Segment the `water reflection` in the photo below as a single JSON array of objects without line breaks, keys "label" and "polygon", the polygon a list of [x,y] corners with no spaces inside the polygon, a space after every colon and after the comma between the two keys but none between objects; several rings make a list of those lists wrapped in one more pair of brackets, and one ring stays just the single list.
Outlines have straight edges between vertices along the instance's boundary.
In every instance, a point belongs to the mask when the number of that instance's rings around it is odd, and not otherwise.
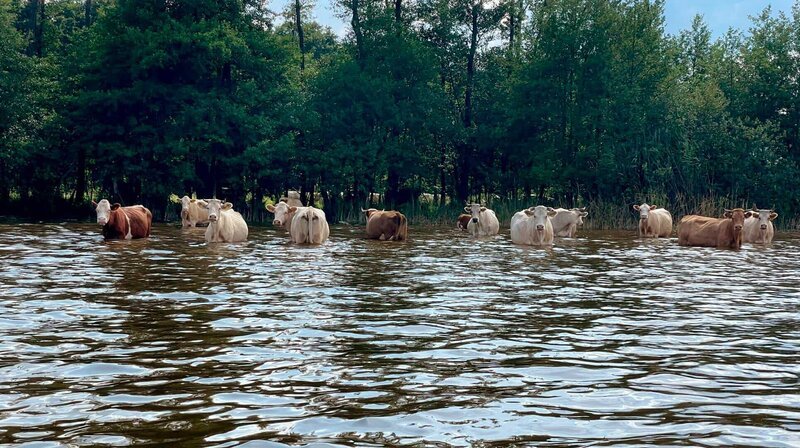
[{"label": "water reflection", "polygon": [[746,245],[739,251],[678,247],[674,240],[637,240],[634,232],[582,233],[580,238],[560,240],[550,250],[512,246],[507,234],[476,240],[452,229],[414,230],[412,241],[396,244],[363,239],[360,227],[334,227],[330,242],[317,248],[291,245],[284,230],[254,228],[248,243],[206,245],[202,229],[183,230],[157,225],[150,240],[103,242],[95,225],[2,225],[0,237],[0,443],[49,442],[77,445],[172,444],[233,446],[267,440],[282,444],[400,445],[541,444],[647,445],[658,444],[793,446],[800,444],[799,285],[795,268],[800,238],[783,235],[769,248]]}]

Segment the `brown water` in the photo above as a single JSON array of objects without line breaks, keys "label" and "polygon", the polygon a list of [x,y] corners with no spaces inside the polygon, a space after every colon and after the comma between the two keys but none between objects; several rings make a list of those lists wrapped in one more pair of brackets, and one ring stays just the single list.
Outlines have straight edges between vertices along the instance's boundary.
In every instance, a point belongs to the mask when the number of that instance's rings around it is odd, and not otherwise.
[{"label": "brown water", "polygon": [[580,232],[581,238],[560,241],[550,250],[513,247],[506,235],[476,241],[452,229],[411,230],[412,241],[398,244],[363,240],[361,227],[334,227],[329,243],[315,248],[292,246],[281,229],[252,229],[249,243],[206,245],[201,232],[156,225],[150,241],[103,242],[95,225],[0,225],[0,443],[44,442],[34,446],[143,444],[183,446],[383,445],[613,445],[800,446],[800,237],[781,235],[771,248],[744,247],[741,251],[678,247],[674,241],[639,241],[633,233]]}]

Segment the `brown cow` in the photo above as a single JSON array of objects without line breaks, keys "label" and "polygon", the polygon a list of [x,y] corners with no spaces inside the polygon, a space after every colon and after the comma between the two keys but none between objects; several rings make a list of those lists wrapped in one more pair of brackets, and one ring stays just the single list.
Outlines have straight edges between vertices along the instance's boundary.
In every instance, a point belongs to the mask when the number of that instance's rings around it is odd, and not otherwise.
[{"label": "brown cow", "polygon": [[102,233],[105,239],[128,239],[145,238],[150,236],[151,225],[152,221],[152,214],[148,209],[141,205],[123,207],[118,203],[110,204],[108,200],[103,199],[98,203],[92,202],[97,214],[97,223],[103,226]]},{"label": "brown cow", "polygon": [[740,208],[731,210],[726,210],[722,218],[716,218],[694,215],[689,215],[682,218],[678,231],[678,244],[684,246],[723,247],[740,249],[742,242],[742,231],[745,219],[753,214]]},{"label": "brown cow", "polygon": [[389,241],[399,241],[406,240],[408,236],[408,226],[406,217],[402,213],[395,211],[379,211],[375,209],[370,209],[366,210],[362,209],[366,216],[367,222],[366,229],[367,237],[371,239],[383,239]]},{"label": "brown cow", "polygon": [[460,214],[457,220],[457,228],[463,231],[463,230],[467,230],[468,225],[471,219],[472,218],[470,214]]}]

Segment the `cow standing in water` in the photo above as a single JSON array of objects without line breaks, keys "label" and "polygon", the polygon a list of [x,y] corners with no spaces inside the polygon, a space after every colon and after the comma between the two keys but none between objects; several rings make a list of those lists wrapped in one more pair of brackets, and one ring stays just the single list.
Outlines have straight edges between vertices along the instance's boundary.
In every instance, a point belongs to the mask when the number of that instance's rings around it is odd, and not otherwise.
[{"label": "cow standing in water", "polygon": [[388,241],[400,241],[407,240],[408,234],[408,226],[406,217],[401,213],[397,211],[379,211],[376,209],[372,208],[366,210],[362,209],[362,213],[365,213],[367,222],[366,227],[367,238],[372,239],[380,239]]},{"label": "cow standing in water", "polygon": [[205,207],[207,204],[201,200],[199,201],[195,199],[185,196],[181,198],[182,209],[181,212],[182,228],[189,228],[194,227],[198,224],[208,224],[208,212]]},{"label": "cow standing in water", "polygon": [[302,207],[296,209],[295,214],[290,223],[290,238],[292,242],[300,244],[321,244],[328,240],[329,232],[329,228],[325,214],[322,210],[312,207]]},{"label": "cow standing in water", "polygon": [[470,214],[460,214],[458,218],[457,219],[457,228],[463,231],[467,230],[468,225],[472,217]]},{"label": "cow standing in water", "polygon": [[208,211],[209,225],[205,234],[205,240],[208,242],[242,242],[247,240],[248,232],[248,228],[246,223],[241,214],[232,209],[233,205],[229,202],[224,203],[217,199],[207,199],[205,207]]},{"label": "cow standing in water", "polygon": [[557,213],[551,220],[555,236],[574,238],[578,227],[583,226],[583,218],[589,215],[585,208],[581,208],[565,209],[561,208],[555,209]]},{"label": "cow standing in water", "polygon": [[640,216],[639,227],[639,236],[646,238],[670,237],[673,229],[673,224],[672,215],[667,210],[645,203],[640,205],[634,205],[633,209],[639,212]]},{"label": "cow standing in water", "polygon": [[152,223],[152,214],[148,209],[141,205],[136,205],[127,207],[123,207],[118,203],[110,204],[108,200],[103,199],[99,202],[92,202],[97,215],[97,223],[102,226],[102,233],[105,239],[132,239],[145,238],[149,237]]},{"label": "cow standing in water", "polygon": [[465,207],[464,210],[468,213],[470,213],[470,219],[467,226],[467,229],[472,236],[492,236],[499,233],[499,222],[493,210],[491,210],[478,204],[473,203]]},{"label": "cow standing in water", "polygon": [[746,212],[740,208],[725,211],[722,219],[695,215],[688,215],[682,218],[678,230],[678,244],[684,246],[691,246],[714,247],[738,249],[741,247],[744,221],[753,214],[749,211]]},{"label": "cow standing in water", "polygon": [[772,221],[778,217],[778,214],[769,209],[758,209],[754,207],[751,217],[746,218],[744,222],[743,233],[743,241],[749,243],[770,244],[774,237],[774,227]]},{"label": "cow standing in water", "polygon": [[512,218],[511,223],[511,238],[513,243],[527,245],[552,245],[554,237],[551,218],[555,216],[557,212],[552,208],[539,205],[516,213]]}]

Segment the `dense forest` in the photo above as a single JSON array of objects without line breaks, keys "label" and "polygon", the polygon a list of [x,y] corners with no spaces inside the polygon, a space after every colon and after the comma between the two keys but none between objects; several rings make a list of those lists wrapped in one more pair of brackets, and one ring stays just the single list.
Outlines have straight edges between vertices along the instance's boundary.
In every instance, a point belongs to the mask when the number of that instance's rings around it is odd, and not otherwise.
[{"label": "dense forest", "polygon": [[[800,215],[800,0],[788,16],[765,9],[746,30],[731,30],[716,40],[700,16],[678,36],[664,32],[664,0],[336,0],[335,10],[349,26],[343,38],[312,20],[310,0],[291,0],[283,12],[259,0],[0,0],[0,203],[3,213],[30,217],[89,216],[91,200],[106,197],[123,204],[144,203],[161,219],[177,213],[169,195],[227,198],[251,221],[265,218],[264,203],[297,188],[307,199],[317,197],[332,222],[350,218],[378,192],[385,206],[433,216],[462,207],[466,200],[479,200],[501,209],[541,204],[559,206],[589,205],[593,217],[607,225],[632,217],[631,204],[652,200],[684,212],[717,213],[722,206],[775,207],[786,226],[796,226]],[[419,202],[420,193],[433,193],[433,204]]]}]

